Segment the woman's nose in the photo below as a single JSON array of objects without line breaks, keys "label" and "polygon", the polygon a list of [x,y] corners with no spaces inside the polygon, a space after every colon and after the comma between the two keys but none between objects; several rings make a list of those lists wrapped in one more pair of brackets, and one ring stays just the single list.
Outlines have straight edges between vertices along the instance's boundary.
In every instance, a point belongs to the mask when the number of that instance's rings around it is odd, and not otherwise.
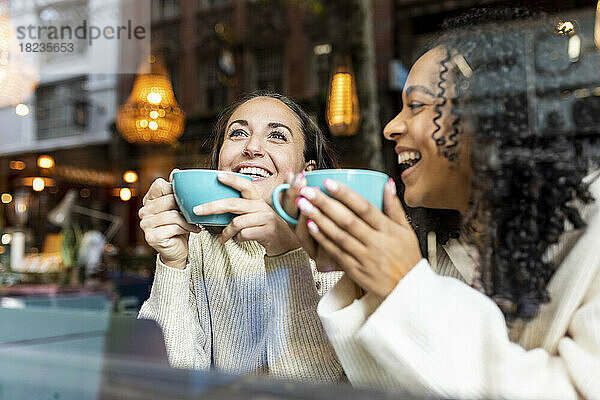
[{"label": "woman's nose", "polygon": [[262,144],[259,138],[255,136],[252,136],[248,141],[244,149],[244,154],[250,157],[259,157],[264,155],[264,152]]},{"label": "woman's nose", "polygon": [[387,140],[394,141],[405,135],[408,131],[408,128],[406,122],[402,116],[402,113],[399,113],[395,118],[388,122],[383,131],[383,135]]}]

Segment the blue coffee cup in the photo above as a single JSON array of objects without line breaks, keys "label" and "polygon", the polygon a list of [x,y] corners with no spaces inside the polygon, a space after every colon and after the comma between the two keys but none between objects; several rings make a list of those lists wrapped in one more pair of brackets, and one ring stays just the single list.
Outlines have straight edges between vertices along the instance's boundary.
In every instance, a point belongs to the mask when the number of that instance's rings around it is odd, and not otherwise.
[{"label": "blue coffee cup", "polygon": [[[308,172],[305,174],[307,186],[317,187],[326,194],[331,196],[325,188],[323,183],[325,179],[330,179],[342,183],[363,197],[368,201],[382,211],[383,205],[383,194],[385,186],[389,179],[388,175],[377,171],[354,169],[325,169]],[[285,211],[280,203],[280,193],[284,190],[289,189],[290,184],[282,184],[276,187],[272,195],[272,203],[275,210],[285,221],[293,225],[297,225],[297,219],[290,217]]]},{"label": "blue coffee cup", "polygon": [[216,179],[219,174],[232,174],[242,177],[251,181],[251,177],[233,172],[202,169],[188,169],[174,172],[172,178],[172,184],[176,202],[180,210],[187,222],[197,224],[208,226],[226,226],[233,220],[234,214],[229,213],[201,216],[194,214],[193,209],[195,206],[227,198],[241,198],[240,192],[228,186],[223,184]]}]

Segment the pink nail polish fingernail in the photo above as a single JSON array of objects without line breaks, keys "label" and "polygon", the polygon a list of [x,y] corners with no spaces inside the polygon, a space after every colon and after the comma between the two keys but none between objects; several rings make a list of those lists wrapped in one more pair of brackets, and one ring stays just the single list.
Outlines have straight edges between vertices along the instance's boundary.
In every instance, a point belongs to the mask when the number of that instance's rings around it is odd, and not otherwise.
[{"label": "pink nail polish fingernail", "polygon": [[314,221],[310,220],[307,221],[307,226],[310,232],[314,233],[318,233],[319,231],[319,229],[317,225]]},{"label": "pink nail polish fingernail", "polygon": [[325,187],[330,193],[334,193],[335,192],[339,189],[339,185],[337,182],[330,179],[325,179],[323,182],[323,183]]},{"label": "pink nail polish fingernail", "polygon": [[392,189],[392,194],[396,195],[396,186],[395,181],[391,178],[389,178],[388,182],[388,186],[389,184],[391,191]]},{"label": "pink nail polish fingernail", "polygon": [[310,200],[314,200],[316,196],[316,192],[313,188],[305,186],[301,188],[300,187],[299,193],[306,198]]},{"label": "pink nail polish fingernail", "polygon": [[305,198],[301,197],[299,197],[296,203],[300,210],[307,214],[311,212],[314,208],[312,204]]}]

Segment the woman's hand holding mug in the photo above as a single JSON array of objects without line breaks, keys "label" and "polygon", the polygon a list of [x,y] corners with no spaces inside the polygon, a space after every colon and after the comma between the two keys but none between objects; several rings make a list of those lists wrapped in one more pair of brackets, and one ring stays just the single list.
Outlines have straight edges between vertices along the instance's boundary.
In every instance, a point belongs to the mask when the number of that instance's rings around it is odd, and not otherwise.
[{"label": "woman's hand holding mug", "polygon": [[301,188],[298,203],[301,212],[308,220],[305,226],[298,229],[306,229],[308,233],[358,285],[380,297],[385,298],[398,283],[422,258],[417,237],[407,219],[399,199],[396,195],[395,183],[390,179],[384,190],[383,207],[385,214],[357,193],[341,183],[331,180],[326,180],[324,185],[333,198],[325,195],[320,191],[309,187]]},{"label": "woman's hand holding mug", "polygon": [[237,190],[241,193],[241,198],[227,198],[196,206],[193,211],[197,215],[209,215],[227,213],[238,214],[224,229],[221,234],[221,242],[225,243],[229,239],[234,238],[239,241],[256,241],[264,247],[268,256],[276,256],[301,247],[300,243],[292,230],[273,210],[261,197],[252,181],[233,174],[219,174],[217,178],[221,183]]},{"label": "woman's hand holding mug", "polygon": [[[395,182],[386,175],[375,171],[359,170],[320,170],[306,174],[306,182],[283,185],[275,189],[273,200],[275,209],[291,224],[297,224],[296,233],[306,251],[314,258],[319,259],[325,252],[336,267],[345,271],[352,280],[363,288],[381,297],[387,296],[397,284],[418,262],[422,258],[416,234],[408,222],[400,201],[396,195]],[[300,193],[296,203],[301,213],[297,220],[291,216],[291,207],[278,203],[278,191],[293,189]],[[322,271],[331,270],[331,266],[323,268],[321,262],[317,261],[317,267]]]},{"label": "woman's hand holding mug", "polygon": [[[199,232],[200,228],[193,224],[188,223],[180,213],[176,203],[171,183],[166,181],[162,178],[158,178],[151,185],[143,200],[143,207],[139,209],[140,226],[144,233],[147,243],[158,252],[161,260],[167,266],[183,269],[187,265],[189,232]],[[176,170],[172,170],[171,176]]]},{"label": "woman's hand holding mug", "polygon": [[[289,187],[281,192],[280,203],[283,210],[287,216],[292,216],[298,220],[298,222],[295,227],[295,233],[303,248],[315,262],[317,269],[321,272],[328,272],[341,270],[329,256],[308,233],[306,228],[307,218],[299,213],[298,207],[296,205],[296,201],[300,194],[300,190],[307,185],[305,172],[295,175],[289,173],[286,179],[286,183]],[[276,198],[272,202],[276,204]]]}]

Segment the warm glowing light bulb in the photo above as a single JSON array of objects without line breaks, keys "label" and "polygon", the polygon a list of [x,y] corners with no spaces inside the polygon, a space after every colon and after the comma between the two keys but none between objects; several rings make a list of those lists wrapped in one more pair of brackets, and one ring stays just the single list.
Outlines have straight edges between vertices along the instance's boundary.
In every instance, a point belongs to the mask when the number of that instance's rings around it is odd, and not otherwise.
[{"label": "warm glowing light bulb", "polygon": [[38,177],[37,177],[33,179],[32,183],[32,187],[34,191],[39,191],[37,192],[43,191],[45,187],[45,183],[43,179]]},{"label": "warm glowing light bulb", "polygon": [[162,97],[159,93],[154,92],[150,92],[147,96],[147,100],[152,104],[157,105],[161,103]]},{"label": "warm glowing light bulb", "polygon": [[7,234],[3,234],[0,240],[3,245],[7,245],[11,243],[12,239],[12,238],[11,234],[5,233]]},{"label": "warm glowing light bulb", "polygon": [[15,113],[19,116],[26,116],[29,114],[30,110],[28,106],[24,104],[18,104],[15,108]]},{"label": "warm glowing light bulb", "polygon": [[52,157],[45,155],[41,156],[40,156],[37,161],[37,165],[41,168],[52,168],[54,165],[54,161]]},{"label": "warm glowing light bulb", "polygon": [[18,203],[16,207],[17,212],[20,213],[25,213],[27,210],[27,205],[24,203]]},{"label": "warm glowing light bulb", "polygon": [[128,183],[134,183],[138,180],[138,176],[136,172],[134,171],[128,170],[130,171],[126,171],[123,176],[124,181]]},{"label": "warm glowing light bulb", "polygon": [[154,111],[151,111],[149,115],[150,115],[150,118],[155,119],[159,117],[159,113],[157,111],[153,110]]},{"label": "warm glowing light bulb", "polygon": [[560,22],[557,27],[557,32],[564,35],[569,35],[573,33],[575,29],[574,24],[570,21],[563,21],[565,22]]},{"label": "warm glowing light bulb", "polygon": [[360,113],[357,92],[356,81],[352,71],[352,67],[350,58],[337,55],[334,59],[334,66],[332,76],[327,90],[326,119],[330,132],[336,136],[350,136],[355,134],[358,130],[360,122]]},{"label": "warm glowing light bulb", "polygon": [[339,73],[334,75],[332,85],[330,104],[331,105],[330,112],[330,123],[334,125],[339,124],[349,124],[351,120],[352,107],[351,102],[351,82],[352,78],[350,74],[346,73]]},{"label": "warm glowing light bulb", "polygon": [[158,123],[155,121],[151,121],[150,123],[149,121],[148,127],[152,130],[157,130],[158,128]]},{"label": "warm glowing light bulb", "polygon": [[121,188],[119,192],[119,195],[122,201],[127,201],[131,199],[132,195],[131,190],[128,188]]},{"label": "warm glowing light bulb", "polygon": [[141,120],[139,123],[142,128],[144,128],[148,127],[148,121],[146,120]]},{"label": "warm glowing light bulb", "polygon": [[329,128],[333,135],[351,135],[355,134],[358,128],[359,117],[358,102],[356,95],[356,90],[353,76],[349,73],[344,72],[334,74],[330,84],[326,115]]},{"label": "warm glowing light bulb", "polygon": [[24,162],[22,161],[10,161],[9,166],[10,169],[17,170],[21,170],[25,169],[26,166]]},{"label": "warm glowing light bulb", "polygon": [[11,194],[9,193],[4,193],[0,196],[0,201],[1,199],[2,203],[7,204],[11,202],[13,198]]}]

